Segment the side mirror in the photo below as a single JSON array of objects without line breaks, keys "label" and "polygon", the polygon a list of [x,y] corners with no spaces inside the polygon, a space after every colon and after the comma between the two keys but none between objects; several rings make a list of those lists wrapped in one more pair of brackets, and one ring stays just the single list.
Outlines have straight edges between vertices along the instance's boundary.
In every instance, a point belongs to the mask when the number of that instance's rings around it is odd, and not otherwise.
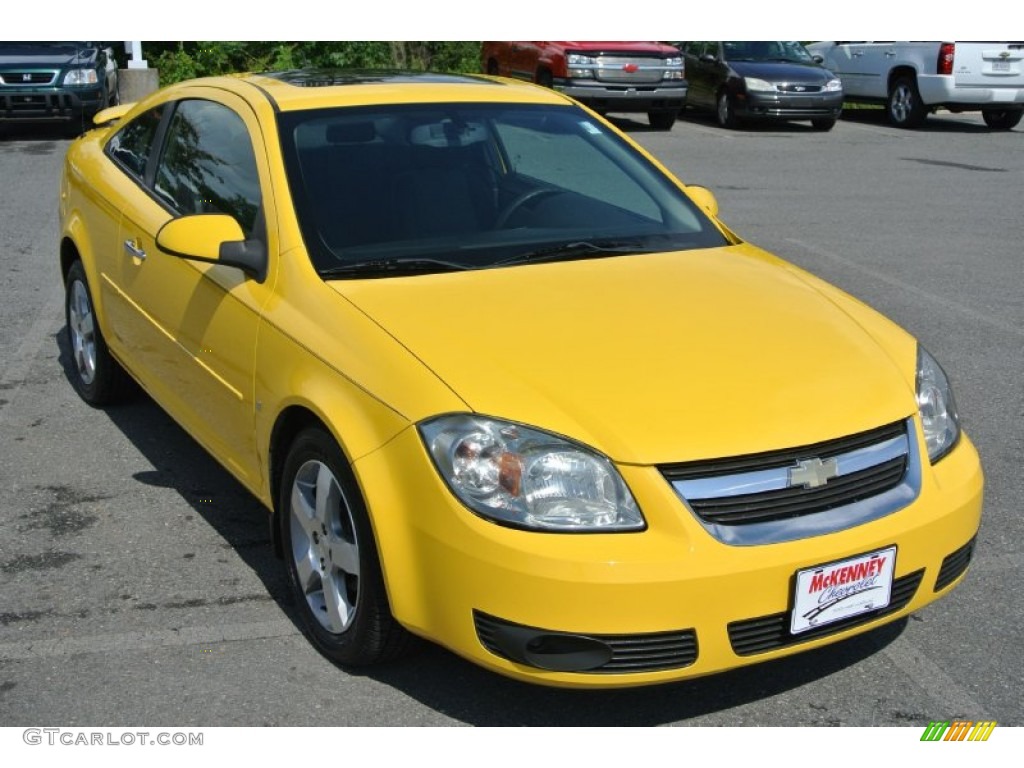
[{"label": "side mirror", "polygon": [[172,219],[162,226],[156,237],[156,245],[162,250],[172,255],[187,259],[237,268],[261,282],[266,278],[267,256],[265,245],[258,240],[247,240],[238,222],[231,216],[224,214],[195,214]]},{"label": "side mirror", "polygon": [[811,57],[816,63],[820,65],[824,63],[824,57],[819,54],[815,54]]},{"label": "side mirror", "polygon": [[706,187],[695,185],[687,185],[686,192],[693,202],[712,217],[717,218],[719,210],[717,199],[711,191]]}]

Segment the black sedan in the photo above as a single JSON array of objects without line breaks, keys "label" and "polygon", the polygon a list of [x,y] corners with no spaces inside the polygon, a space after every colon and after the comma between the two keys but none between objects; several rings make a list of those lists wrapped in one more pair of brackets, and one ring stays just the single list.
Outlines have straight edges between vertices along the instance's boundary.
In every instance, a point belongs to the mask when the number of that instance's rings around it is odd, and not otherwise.
[{"label": "black sedan", "polygon": [[842,110],[843,94],[840,80],[809,53],[800,42],[791,41],[703,42],[678,43],[684,55],[686,77],[689,84],[687,107],[714,111],[721,126],[734,129],[744,119],[810,120],[815,129],[826,131],[833,127]]}]

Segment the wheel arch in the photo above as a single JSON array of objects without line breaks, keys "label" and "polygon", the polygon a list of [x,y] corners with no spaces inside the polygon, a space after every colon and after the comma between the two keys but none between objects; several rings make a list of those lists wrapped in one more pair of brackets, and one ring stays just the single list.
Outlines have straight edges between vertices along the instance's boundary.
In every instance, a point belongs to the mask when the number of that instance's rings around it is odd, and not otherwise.
[{"label": "wheel arch", "polygon": [[916,69],[909,65],[899,65],[890,70],[887,80],[887,94],[891,91],[897,80],[903,77],[912,77],[916,83],[918,77],[918,73]]},{"label": "wheel arch", "polygon": [[276,515],[284,468],[289,448],[300,433],[309,427],[321,427],[326,432],[334,437],[346,459],[348,458],[343,446],[322,418],[307,406],[297,404],[286,407],[278,416],[272,429],[268,449],[268,462],[271,508],[270,523],[270,532],[274,553],[280,558],[284,557],[283,547]]}]

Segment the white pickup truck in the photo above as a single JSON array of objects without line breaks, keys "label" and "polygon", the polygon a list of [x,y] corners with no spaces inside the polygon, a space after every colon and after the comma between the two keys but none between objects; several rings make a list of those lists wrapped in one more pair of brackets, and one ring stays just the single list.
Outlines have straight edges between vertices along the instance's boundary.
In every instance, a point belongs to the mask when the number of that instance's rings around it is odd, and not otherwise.
[{"label": "white pickup truck", "polygon": [[1024,42],[850,42],[824,41],[806,46],[812,55],[821,57],[822,64],[840,77],[846,101],[885,104],[890,122],[898,127],[911,128],[919,126],[929,113],[941,107],[954,112],[980,110],[986,125],[995,130],[1010,130],[1019,123],[1024,112]]}]

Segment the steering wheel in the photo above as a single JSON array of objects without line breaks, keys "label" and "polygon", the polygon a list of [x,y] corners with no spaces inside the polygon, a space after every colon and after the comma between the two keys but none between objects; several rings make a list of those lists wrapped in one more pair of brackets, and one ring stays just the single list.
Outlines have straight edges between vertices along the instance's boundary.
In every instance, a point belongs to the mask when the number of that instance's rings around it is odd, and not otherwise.
[{"label": "steering wheel", "polygon": [[530,190],[521,194],[506,205],[498,215],[496,220],[495,227],[497,229],[503,228],[512,215],[522,207],[526,202],[546,196],[561,193],[565,191],[559,188],[545,187]]}]

